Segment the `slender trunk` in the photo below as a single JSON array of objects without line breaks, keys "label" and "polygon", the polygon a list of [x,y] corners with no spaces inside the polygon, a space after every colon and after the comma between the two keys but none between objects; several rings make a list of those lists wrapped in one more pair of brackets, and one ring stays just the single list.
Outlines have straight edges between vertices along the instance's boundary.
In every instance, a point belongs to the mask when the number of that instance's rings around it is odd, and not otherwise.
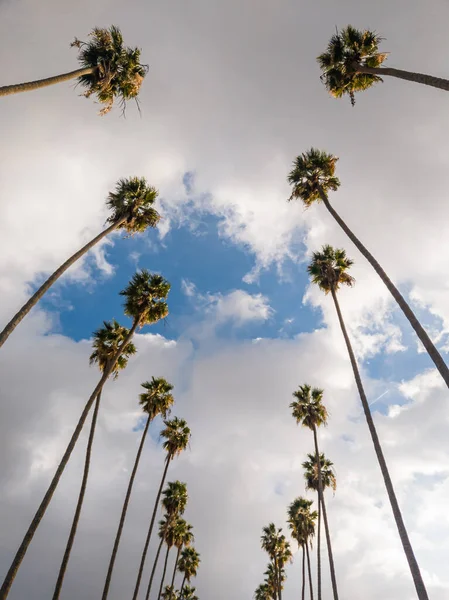
[{"label": "slender trunk", "polygon": [[317,590],[318,600],[322,600],[321,583],[321,509],[320,494],[318,490],[318,513],[317,536]]},{"label": "slender trunk", "polygon": [[278,563],[276,562],[277,567],[277,571],[278,589],[278,600],[282,600],[282,573]]},{"label": "slender trunk", "polygon": [[361,253],[368,261],[382,280],[385,285],[392,295],[408,320],[410,324],[419,338],[446,384],[449,388],[449,369],[439,352],[420,323],[412,310],[404,298],[377,261],[349,228],[331,205],[324,191],[320,188],[320,195],[323,202],[330,213]]},{"label": "slender trunk", "polygon": [[176,575],[177,567],[180,555],[181,549],[181,547],[180,546],[177,550],[176,560],[175,561],[172,579],[171,581],[171,585],[173,589]]},{"label": "slender trunk", "polygon": [[126,219],[126,217],[115,222],[90,241],[61,265],[39,288],[12,318],[0,334],[0,347],[4,344],[10,335],[32,309],[52,286],[77,260],[85,254],[107,235],[119,227]]},{"label": "slender trunk", "polygon": [[305,600],[305,585],[306,581],[305,568],[305,546],[303,543],[302,548],[302,587],[301,600]]},{"label": "slender trunk", "polygon": [[88,416],[89,411],[112,371],[118,359],[132,338],[139,324],[138,318],[136,319],[120,348],[112,359],[109,365],[106,367],[102,376],[86,404],[55,474],[27,531],[7,573],[0,590],[0,600],[6,600],[17,573],[35,533],[51,501],[60,479],[65,469]]},{"label": "slender trunk", "polygon": [[180,595],[182,599],[182,596],[186,580],[186,575],[184,575],[182,582],[181,588],[180,591]]},{"label": "slender trunk", "polygon": [[106,600],[108,596],[113,570],[126,517],[128,507],[133,486],[139,463],[151,420],[149,416],[148,416],[137,453],[133,469],[130,477],[126,494],[120,518],[118,529],[116,535],[110,560],[102,596],[102,600]]},{"label": "slender trunk", "polygon": [[310,596],[310,600],[314,600],[313,591],[312,574],[311,570],[310,557],[308,545],[308,543],[306,543],[306,554],[307,558],[308,576],[309,580]]},{"label": "slender trunk", "polygon": [[74,79],[86,75],[94,73],[95,68],[91,67],[85,67],[87,68],[82,68],[66,73],[52,77],[42,79],[24,83],[12,85],[2,86],[0,88],[0,97],[14,94],[22,92],[32,91],[38,89],[46,87],[59,83]]},{"label": "slender trunk", "polygon": [[449,80],[425,74],[413,72],[387,67],[373,68],[357,64],[355,67],[356,72],[376,75],[381,77],[385,76],[389,76],[437,88],[445,91],[449,91]]},{"label": "slender trunk", "polygon": [[160,600],[165,579],[168,561],[170,551],[170,547],[168,545],[165,559],[164,564],[163,572],[162,575],[161,580],[158,597],[158,600]]},{"label": "slender trunk", "polygon": [[158,506],[163,487],[171,458],[168,454],[166,458],[166,463],[161,481],[161,483],[157,494],[150,524],[142,555],[140,564],[136,583],[133,595],[132,600],[137,600],[144,567],[147,553],[158,508]]},{"label": "slender trunk", "polygon": [[319,501],[321,505],[326,537],[331,578],[334,600],[338,600],[338,594],[336,578],[330,537],[326,510],[324,500],[323,488],[320,459],[318,445],[316,426],[314,426],[313,430],[315,450],[318,470],[318,475]]},{"label": "slender trunk", "polygon": [[69,536],[59,572],[53,596],[53,600],[58,600],[60,595],[64,579],[75,537],[79,521],[87,485],[92,449],[101,397],[101,390],[97,397],[94,409],[86,451],[84,471],[81,485],[77,505],[75,511]]},{"label": "slender trunk", "polygon": [[370,410],[363,386],[355,357],[338,302],[335,290],[331,288],[331,291],[341,328],[346,344],[356,383],[369,429],[388,495],[398,531],[409,566],[412,575],[419,600],[428,600],[428,596],[408,535],[396,497],[393,486]]},{"label": "slender trunk", "polygon": [[161,538],[160,544],[159,544],[155,559],[152,570],[147,590],[145,600],[149,600],[151,590],[154,577],[159,558],[162,547],[164,540],[165,539]]}]

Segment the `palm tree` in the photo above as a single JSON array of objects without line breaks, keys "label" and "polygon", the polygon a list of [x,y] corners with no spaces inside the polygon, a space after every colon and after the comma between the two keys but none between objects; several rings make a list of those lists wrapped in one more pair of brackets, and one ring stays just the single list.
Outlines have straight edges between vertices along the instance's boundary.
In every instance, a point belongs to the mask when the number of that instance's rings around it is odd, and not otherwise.
[{"label": "palm tree", "polygon": [[154,275],[143,269],[135,274],[126,288],[119,294],[125,297],[124,309],[126,315],[132,319],[132,325],[122,343],[105,368],[102,376],[91,395],[86,404],[73,434],[46,493],[27,531],[7,573],[0,590],[0,600],[6,599],[19,568],[36,531],[48,507],[61,477],[66,467],[93,404],[108,378],[114,370],[116,363],[132,339],[137,329],[155,323],[168,315],[168,309],[166,301],[171,285],[160,275]]},{"label": "palm tree", "polygon": [[[317,389],[305,384],[292,394],[297,399],[289,405],[292,410],[292,414],[297,423],[309,428],[313,433],[316,457],[319,453],[317,434],[317,427],[326,424],[328,415],[327,411],[322,402],[323,390]],[[326,536],[330,569],[334,600],[338,600],[338,593],[334,563],[328,524],[326,508],[323,499],[323,488],[321,478],[321,474],[318,463],[318,477],[319,481],[318,490],[318,531],[317,554],[318,594],[318,600],[321,600],[321,559],[320,555],[321,533],[321,508],[322,510]]]},{"label": "palm tree", "polygon": [[138,595],[144,567],[149,544],[150,542],[157,511],[160,498],[170,462],[183,451],[186,449],[189,444],[191,434],[189,429],[185,420],[176,417],[172,419],[164,421],[165,426],[160,435],[164,438],[163,447],[166,452],[165,465],[159,489],[157,494],[151,519],[143,550],[132,600],[136,600]]},{"label": "palm tree", "polygon": [[110,225],[101,232],[63,263],[37,290],[12,318],[0,334],[0,347],[4,344],[14,330],[60,277],[74,264],[100,241],[115,230],[121,230],[131,235],[143,232],[149,227],[156,227],[160,216],[153,206],[158,195],[157,189],[149,186],[144,178],[133,177],[126,179],[122,179],[117,182],[115,191],[109,193],[106,204],[112,212],[106,222]]},{"label": "palm tree", "polygon": [[173,586],[166,585],[164,589],[161,594],[161,599],[164,600],[177,600],[177,595],[176,591]]},{"label": "palm tree", "polygon": [[332,36],[328,44],[327,51],[316,58],[322,71],[321,79],[331,95],[338,99],[348,93],[353,107],[355,103],[355,93],[366,90],[378,82],[383,82],[382,76],[390,76],[430,86],[449,91],[449,80],[424,74],[411,72],[382,66],[389,53],[379,52],[379,43],[384,40],[374,32],[367,30],[358,30],[349,25]]},{"label": "palm tree", "polygon": [[337,297],[337,292],[341,285],[354,286],[354,279],[347,271],[353,263],[346,255],[345,250],[335,249],[328,245],[323,247],[322,252],[314,252],[308,271],[313,283],[317,284],[325,294],[331,293],[337,313],[340,325],[345,341],[358,390],[369,429],[386,488],[399,534],[414,582],[419,600],[428,600],[428,596],[408,535],[397,500],[386,462],[382,450],[361,379],[357,363],[342,315]]},{"label": "palm tree", "polygon": [[183,592],[180,596],[180,600],[199,600],[198,598],[195,594],[196,588],[192,587],[188,585],[185,585]]},{"label": "palm tree", "polygon": [[266,582],[260,585],[259,585],[255,592],[254,596],[254,600],[272,600],[273,597],[268,584]]},{"label": "palm tree", "polygon": [[174,400],[172,393],[173,386],[162,377],[156,378],[153,376],[151,381],[148,381],[142,384],[145,392],[141,393],[139,398],[140,404],[144,412],[147,416],[140,443],[136,456],[134,466],[130,478],[114,543],[102,596],[102,600],[106,600],[108,595],[114,566],[125,521],[129,502],[142,451],[147,435],[150,424],[159,414],[165,419],[170,413]]},{"label": "palm tree", "polygon": [[114,100],[118,98],[123,110],[128,100],[137,99],[144,78],[148,71],[148,66],[140,63],[141,49],[124,46],[121,32],[119,28],[114,25],[107,29],[94,28],[89,35],[90,39],[88,43],[75,39],[71,46],[78,49],[78,61],[81,67],[76,70],[56,76],[30,82],[0,87],[0,96],[4,96],[33,90],[74,79],[85,89],[84,96],[88,98],[95,95],[99,103],[103,105],[100,115],[105,115],[111,110]]},{"label": "palm tree", "polygon": [[[84,470],[78,499],[66,547],[60,568],[52,600],[56,600],[59,598],[75,537],[79,521],[87,485],[90,466],[91,455],[97,420],[101,397],[101,389],[95,403],[86,452]],[[94,350],[90,357],[90,364],[97,364],[102,373],[106,369],[110,360],[117,352],[128,334],[128,329],[120,325],[115,319],[110,322],[104,322],[103,327],[94,332],[93,345]],[[115,380],[118,376],[119,371],[126,368],[129,357],[136,353],[136,346],[130,341],[118,359],[111,374]]]},{"label": "palm tree", "polygon": [[[281,528],[277,529],[273,522],[262,529],[261,543],[262,549],[266,551],[270,558],[273,570],[272,575],[272,579],[275,585],[275,594],[278,599],[282,600],[282,596],[283,582],[285,578],[284,571],[285,564],[291,559],[291,555],[290,546],[282,532]],[[269,575],[271,569],[269,568],[266,574]]]},{"label": "palm tree", "polygon": [[192,532],[193,527],[182,518],[178,518],[175,526],[174,537],[174,545],[177,549],[177,553],[175,561],[171,583],[171,587],[174,588],[174,584],[179,560],[181,551],[185,547],[189,547],[194,540],[194,536]]},{"label": "palm tree", "polygon": [[189,585],[192,577],[196,577],[200,562],[200,554],[192,547],[187,547],[182,550],[178,565],[178,571],[183,574],[183,578],[180,591],[182,600],[186,600],[187,596],[188,586],[185,585],[187,581]]},{"label": "palm tree", "polygon": [[[167,569],[169,555],[172,547],[182,544],[182,539],[189,527],[186,521],[176,513],[171,516],[171,526],[167,530],[164,539],[167,549],[158,597],[158,600],[160,600],[161,597]],[[148,600],[150,591],[150,585],[149,587],[146,598]],[[179,554],[176,563],[179,560]],[[173,587],[173,583],[172,585],[169,587]]]},{"label": "palm tree", "polygon": [[305,568],[305,559],[307,554],[308,571],[310,594],[311,600],[313,600],[313,591],[309,551],[309,545],[315,533],[315,521],[318,515],[316,511],[311,512],[311,507],[314,502],[298,496],[290,505],[288,509],[288,522],[292,537],[298,544],[298,548],[302,548],[302,600],[305,598],[305,587],[306,583]]},{"label": "palm tree", "polygon": [[149,583],[147,591],[146,598],[149,598],[154,577],[156,569],[159,559],[162,548],[168,529],[173,526],[173,521],[171,517],[167,514],[165,514],[162,520],[159,521],[159,528],[158,535],[160,540],[154,561]]},{"label": "palm tree", "polygon": [[293,168],[288,177],[288,181],[293,187],[290,199],[301,199],[307,208],[316,201],[323,203],[339,225],[374,269],[394,298],[425,348],[449,388],[449,370],[442,357],[402,295],[373,256],[348,227],[331,205],[328,198],[328,192],[337,190],[340,185],[340,181],[335,175],[335,169],[338,158],[313,148],[307,152],[297,157],[294,163]]}]

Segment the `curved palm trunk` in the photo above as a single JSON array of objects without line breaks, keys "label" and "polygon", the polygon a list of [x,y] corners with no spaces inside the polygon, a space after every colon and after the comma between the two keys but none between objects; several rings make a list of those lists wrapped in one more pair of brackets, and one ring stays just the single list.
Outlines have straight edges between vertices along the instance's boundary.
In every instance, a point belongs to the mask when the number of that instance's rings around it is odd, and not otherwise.
[{"label": "curved palm trunk", "polygon": [[338,600],[338,593],[337,586],[334,563],[329,530],[327,518],[327,514],[324,499],[320,459],[318,445],[316,426],[314,426],[313,430],[315,450],[316,454],[318,471],[319,501],[321,504],[326,538],[330,570],[331,578],[334,600]]},{"label": "curved palm trunk", "polygon": [[303,543],[302,548],[302,587],[301,600],[305,600],[305,585],[306,581],[305,566],[305,548]]},{"label": "curved palm trunk", "polygon": [[105,583],[102,596],[102,600],[106,600],[108,596],[113,570],[124,525],[131,494],[135,478],[139,464],[143,448],[147,435],[151,419],[148,417],[142,436],[129,482],[122,510],[119,523],[109,564]]},{"label": "curved palm trunk", "polygon": [[317,536],[317,590],[318,600],[322,600],[321,583],[321,508],[320,495],[318,491],[318,513]]},{"label": "curved palm trunk", "polygon": [[364,73],[371,74],[383,77],[384,76],[389,76],[437,88],[445,91],[449,91],[449,80],[425,74],[413,72],[392,68],[385,67],[375,68],[368,67],[357,64],[355,66],[355,70],[360,73]]},{"label": "curved palm trunk", "polygon": [[338,302],[335,290],[331,289],[332,295],[343,335],[345,340],[352,368],[368,426],[382,474],[392,509],[398,531],[413,579],[419,600],[428,600],[428,596],[409,538],[396,497],[393,486],[377,433],[363,386],[355,357]]},{"label": "curved palm trunk", "polygon": [[310,600],[314,600],[313,591],[312,576],[310,560],[310,556],[309,552],[308,543],[306,543],[306,550],[307,562],[308,574],[309,582],[310,596]]},{"label": "curved palm trunk", "polygon": [[160,486],[157,494],[155,503],[149,528],[147,536],[145,542],[140,564],[136,583],[133,595],[132,600],[137,600],[144,567],[147,553],[158,508],[158,506],[163,487],[171,458],[169,455],[167,455],[166,462]]},{"label": "curved palm trunk", "polygon": [[441,355],[420,323],[412,310],[404,298],[377,261],[349,228],[331,205],[326,194],[320,188],[320,196],[327,209],[362,254],[372,266],[394,298],[408,320],[446,384],[449,388],[449,369]]},{"label": "curved palm trunk", "polygon": [[90,66],[85,68],[82,68],[66,73],[60,75],[24,83],[5,86],[0,86],[0,97],[24,92],[31,91],[74,79],[86,75],[91,74],[96,70]]},{"label": "curved palm trunk", "polygon": [[135,320],[128,334],[124,340],[120,348],[109,364],[86,404],[55,474],[27,531],[7,573],[0,590],[0,600],[6,600],[17,573],[35,533],[51,501],[60,479],[66,467],[93,404],[102,389],[113,369],[118,359],[132,338],[139,324],[139,320]]},{"label": "curved palm trunk", "polygon": [[80,258],[96,245],[100,241],[110,233],[119,227],[126,219],[126,217],[117,221],[104,230],[74,254],[57,269],[39,288],[14,316],[5,327],[0,334],[0,347],[4,344],[10,335],[25,317],[59,278]]},{"label": "curved palm trunk", "polygon": [[152,570],[147,590],[146,595],[146,600],[149,600],[151,590],[154,577],[159,558],[162,547],[164,540],[165,539],[161,538],[160,544],[159,544],[155,559]]},{"label": "curved palm trunk", "polygon": [[95,432],[98,414],[101,398],[101,390],[97,397],[94,409],[86,451],[84,471],[81,485],[77,505],[75,511],[69,536],[59,572],[53,596],[53,600],[58,600],[60,595],[64,579],[75,537],[77,530],[85,494],[87,486],[87,482],[89,473],[92,448]]},{"label": "curved palm trunk", "polygon": [[174,566],[173,574],[172,578],[171,583],[172,588],[174,588],[174,584],[176,575],[177,567],[180,555],[181,550],[181,546],[177,549],[177,553]]},{"label": "curved palm trunk", "polygon": [[165,559],[164,564],[163,572],[162,575],[161,580],[158,597],[158,600],[160,600],[164,583],[165,579],[168,561],[170,551],[170,547],[168,545]]}]

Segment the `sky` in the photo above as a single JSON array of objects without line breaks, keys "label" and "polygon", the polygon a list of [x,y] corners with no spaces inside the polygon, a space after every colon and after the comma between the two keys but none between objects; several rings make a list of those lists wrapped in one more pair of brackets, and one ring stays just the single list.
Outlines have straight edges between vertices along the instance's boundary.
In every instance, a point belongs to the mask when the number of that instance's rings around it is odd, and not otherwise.
[{"label": "sky", "polygon": [[[321,84],[315,60],[336,28],[349,24],[378,31],[390,66],[446,77],[448,2],[435,0],[430,8],[417,0],[375,3],[290,0],[190,0],[42,2],[0,0],[0,86],[73,70],[77,65],[72,38],[85,39],[92,27],[118,24],[128,45],[139,46],[150,70],[141,90],[141,113],[130,103],[124,119],[118,108],[100,118],[97,106],[70,83],[0,99],[0,325],[6,322],[44,277],[105,226],[107,194],[121,177],[143,176],[159,190],[160,227],[135,238],[110,237],[64,276],[0,350],[0,481],[0,575],[5,573],[58,463],[80,413],[99,376],[89,364],[92,332],[113,317],[126,324],[119,293],[139,267],[159,272],[171,282],[168,319],[136,335],[137,354],[117,380],[109,382],[104,391],[84,508],[61,598],[65,600],[89,600],[100,596],[124,494],[143,426],[138,403],[140,384],[154,376],[165,376],[174,386],[176,415],[186,419],[192,431],[191,448],[171,465],[168,479],[186,481],[190,494],[185,517],[192,523],[202,562],[195,584],[200,599],[247,600],[262,581],[267,559],[260,547],[261,528],[272,521],[287,534],[286,506],[305,491],[301,464],[314,443],[309,431],[297,427],[289,411],[293,391],[306,382],[323,388],[330,423],[319,434],[320,447],[336,466],[337,491],[326,496],[340,597],[346,600],[410,600],[417,598],[396,531],[331,299],[309,284],[306,269],[311,253],[326,243],[345,248],[354,263],[355,288],[341,291],[340,300],[397,495],[431,600],[448,598],[449,406],[447,389],[406,321],[373,271],[320,204],[309,209],[286,201],[290,194],[286,179],[294,157],[314,146],[336,155],[341,188],[331,196],[332,203],[397,284],[447,360],[449,348],[449,292],[446,277],[449,252],[449,208],[446,183],[449,155],[447,98],[442,91],[392,79],[358,96],[356,106],[330,98]],[[84,432],[11,590],[10,600],[47,600],[52,592],[78,494],[86,440]],[[147,439],[108,598],[118,600],[131,595],[163,463],[157,419]],[[295,556],[288,570],[283,600],[299,598],[301,565]],[[323,544],[324,598],[330,598],[330,581]],[[157,539],[153,540],[143,581],[148,579]]]}]

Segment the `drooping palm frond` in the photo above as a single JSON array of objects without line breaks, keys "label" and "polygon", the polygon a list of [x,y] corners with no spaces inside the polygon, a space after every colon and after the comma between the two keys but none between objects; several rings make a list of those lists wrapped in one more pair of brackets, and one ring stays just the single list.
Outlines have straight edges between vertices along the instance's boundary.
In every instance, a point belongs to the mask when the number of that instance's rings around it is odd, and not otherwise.
[{"label": "drooping palm frond", "polygon": [[127,287],[119,293],[125,297],[124,310],[126,315],[139,322],[139,326],[154,323],[168,316],[168,307],[165,301],[170,290],[170,284],[160,275],[156,274],[152,274],[145,269],[135,273]]},{"label": "drooping palm frond", "polygon": [[311,277],[313,283],[317,284],[326,294],[332,290],[337,291],[341,285],[353,286],[356,280],[346,272],[354,262],[347,257],[344,249],[335,249],[329,245],[325,245],[320,252],[313,252],[312,260],[308,268],[308,272]]},{"label": "drooping palm frond", "polygon": [[131,177],[133,178],[120,179],[116,185],[115,191],[109,193],[107,201],[107,206],[112,212],[111,216],[107,219],[109,223],[114,223],[126,218],[126,220],[117,228],[126,230],[131,235],[144,232],[149,227],[156,227],[160,219],[160,215],[153,206],[158,196],[158,192],[155,188],[148,185],[145,178]]},{"label": "drooping palm frond", "polygon": [[179,481],[169,482],[166,488],[162,493],[163,496],[162,503],[167,515],[172,516],[177,516],[184,513],[188,500],[187,484]]},{"label": "drooping palm frond", "polygon": [[312,389],[310,385],[306,384],[299,386],[297,391],[293,392],[293,396],[296,400],[289,405],[292,410],[292,416],[296,419],[297,423],[307,427],[312,430],[316,427],[326,424],[328,416],[327,410],[322,401],[323,395],[323,390],[316,388]]},{"label": "drooping palm frond", "polygon": [[307,208],[315,201],[321,201],[321,193],[323,192],[327,195],[329,191],[336,191],[340,185],[340,181],[335,175],[335,170],[338,157],[312,147],[311,149],[298,156],[294,161],[293,168],[288,176],[288,181],[292,186],[292,193],[289,200],[300,199]]},{"label": "drooping palm frond", "polygon": [[[104,321],[103,326],[94,332],[92,345],[94,350],[90,356],[90,364],[97,364],[102,372],[104,371],[108,363],[116,354],[122,344],[129,333],[129,329],[120,325],[115,319],[109,321]],[[117,361],[112,372],[112,377],[117,378],[120,371],[124,369],[127,365],[129,357],[135,354],[138,351],[133,343],[129,342]]]},{"label": "drooping palm frond", "polygon": [[[188,582],[197,575],[197,572],[201,561],[200,559],[200,555],[195,548],[190,546],[183,549],[181,553],[178,565],[178,571],[183,574]],[[185,586],[184,593],[187,587]]]},{"label": "drooping palm frond", "polygon": [[[311,490],[318,491],[318,462],[315,454],[307,454],[308,459],[302,463],[302,466],[305,470],[304,475],[306,482],[306,488]],[[320,452],[320,466],[323,489],[330,488],[335,492],[337,485],[333,462],[326,458],[324,454]]]},{"label": "drooping palm frond", "polygon": [[315,533],[315,524],[318,514],[316,511],[311,511],[311,506],[313,505],[313,501],[302,497],[298,497],[292,502],[288,508],[288,523],[293,539],[295,539],[299,546],[302,546],[310,542]]},{"label": "drooping palm frond", "polygon": [[162,377],[156,378],[153,376],[151,381],[148,381],[141,384],[145,391],[139,395],[139,401],[142,408],[152,421],[156,416],[161,415],[165,420],[169,414],[174,402],[174,398],[171,392],[173,390],[173,386]]},{"label": "drooping palm frond", "polygon": [[173,419],[164,421],[165,428],[161,432],[160,436],[165,439],[163,443],[163,447],[169,457],[173,458],[186,449],[189,444],[191,433],[186,421],[175,416]]}]

